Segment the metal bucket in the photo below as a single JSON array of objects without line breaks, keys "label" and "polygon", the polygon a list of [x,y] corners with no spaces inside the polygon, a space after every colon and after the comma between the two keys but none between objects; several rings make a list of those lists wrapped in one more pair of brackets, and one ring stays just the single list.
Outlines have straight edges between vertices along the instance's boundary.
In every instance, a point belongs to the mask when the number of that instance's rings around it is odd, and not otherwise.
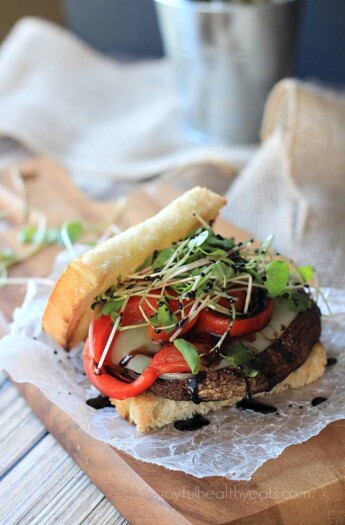
[{"label": "metal bucket", "polygon": [[232,144],[245,144],[257,142],[266,96],[277,81],[291,73],[299,0],[283,0],[260,5],[240,5],[218,2],[194,2],[190,0],[155,0],[156,7],[166,52],[171,59],[174,67],[179,95],[183,125],[189,137],[196,142]]}]

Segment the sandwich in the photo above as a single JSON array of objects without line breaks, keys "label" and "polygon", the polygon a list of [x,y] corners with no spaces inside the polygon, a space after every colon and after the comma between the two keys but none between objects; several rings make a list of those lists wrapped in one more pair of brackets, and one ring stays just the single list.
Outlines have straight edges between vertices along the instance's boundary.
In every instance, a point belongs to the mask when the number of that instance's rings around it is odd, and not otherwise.
[{"label": "sandwich", "polygon": [[321,331],[320,312],[310,293],[310,287],[315,275],[310,266],[298,267],[271,249],[272,237],[258,245],[252,238],[243,243],[217,234],[213,224],[226,199],[205,188],[196,187],[178,198],[153,217],[98,245],[70,263],[58,280],[51,294],[43,316],[43,329],[56,341],[67,350],[84,340],[84,368],[89,380],[139,432],[146,432],[180,420],[185,420],[253,398],[307,385],[322,375],[326,364],[326,353],[319,340]]}]

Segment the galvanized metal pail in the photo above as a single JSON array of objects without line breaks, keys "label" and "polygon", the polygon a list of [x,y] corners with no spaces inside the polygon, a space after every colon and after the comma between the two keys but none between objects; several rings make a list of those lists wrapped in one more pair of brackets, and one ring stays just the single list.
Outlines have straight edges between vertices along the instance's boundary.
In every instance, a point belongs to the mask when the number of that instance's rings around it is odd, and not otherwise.
[{"label": "galvanized metal pail", "polygon": [[266,97],[275,83],[282,78],[290,74],[294,48],[299,0],[278,0],[258,5],[243,5],[220,2],[196,2],[189,0],[155,0],[156,7],[166,52],[173,62],[179,95],[183,124],[190,138],[198,142],[211,142],[233,144],[255,143],[257,140]]}]

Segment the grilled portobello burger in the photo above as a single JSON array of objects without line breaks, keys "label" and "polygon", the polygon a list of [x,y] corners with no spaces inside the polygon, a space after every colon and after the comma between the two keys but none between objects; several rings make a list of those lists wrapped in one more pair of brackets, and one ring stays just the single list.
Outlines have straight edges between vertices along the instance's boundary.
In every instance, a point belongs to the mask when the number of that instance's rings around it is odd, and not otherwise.
[{"label": "grilled portobello burger", "polygon": [[[46,331],[67,347],[84,338],[89,323],[88,335],[84,351],[85,372],[92,384],[111,400],[122,416],[135,423],[140,432],[233,404],[244,397],[305,385],[323,374],[326,359],[325,352],[320,343],[320,312],[309,292],[315,274],[310,266],[299,267],[271,250],[272,237],[257,246],[252,239],[242,242],[216,234],[211,225],[225,200],[206,189],[194,188],[166,208],[156,216],[93,249],[72,263],[58,281],[47,306],[43,321]],[[72,301],[65,306],[68,292]],[[56,314],[60,308],[63,314],[57,319]]]}]

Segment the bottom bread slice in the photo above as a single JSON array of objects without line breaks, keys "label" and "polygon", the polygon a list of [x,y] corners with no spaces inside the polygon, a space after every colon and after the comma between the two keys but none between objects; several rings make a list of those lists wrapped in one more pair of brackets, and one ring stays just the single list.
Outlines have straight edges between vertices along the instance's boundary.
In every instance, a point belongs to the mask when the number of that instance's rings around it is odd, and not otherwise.
[{"label": "bottom bread slice", "polygon": [[[120,415],[131,423],[136,425],[139,432],[146,432],[166,425],[175,421],[187,419],[196,414],[204,415],[224,407],[233,405],[242,398],[235,396],[227,400],[212,402],[203,402],[197,405],[190,401],[176,401],[156,396],[150,393],[144,393],[137,396],[119,401],[120,400],[110,399],[111,403],[116,407]],[[270,392],[264,392],[253,396],[258,397],[279,393],[288,388],[299,388],[307,385],[323,375],[327,359],[326,352],[322,344],[319,341],[313,348],[304,364],[286,377],[282,382],[277,384]]]}]

